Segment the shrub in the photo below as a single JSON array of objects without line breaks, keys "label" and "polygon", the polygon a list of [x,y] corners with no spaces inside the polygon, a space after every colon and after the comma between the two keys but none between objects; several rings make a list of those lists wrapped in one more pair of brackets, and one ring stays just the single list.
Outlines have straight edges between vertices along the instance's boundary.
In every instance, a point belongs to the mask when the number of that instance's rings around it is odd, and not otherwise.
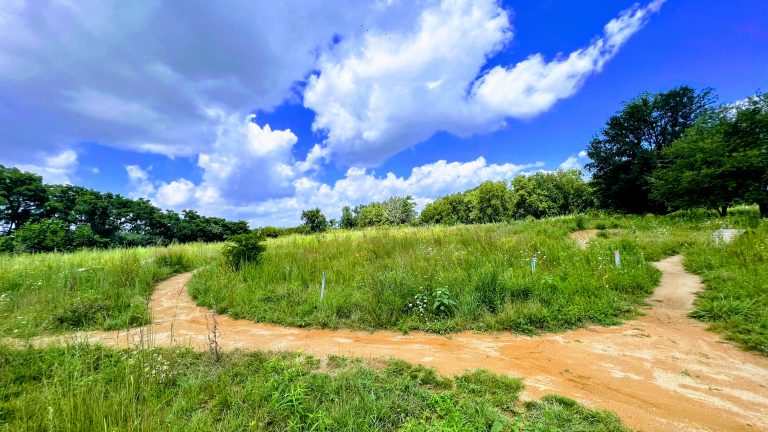
[{"label": "shrub", "polygon": [[87,295],[81,298],[77,298],[70,304],[66,306],[53,316],[54,319],[57,324],[66,328],[81,328],[99,323],[106,319],[109,310],[109,306],[106,301],[98,298],[94,295]]},{"label": "shrub", "polygon": [[258,262],[266,248],[263,243],[265,239],[264,235],[259,231],[254,231],[249,233],[236,235],[229,238],[230,243],[224,246],[223,251],[223,255],[228,264],[235,270],[239,270],[242,265],[247,263]]}]

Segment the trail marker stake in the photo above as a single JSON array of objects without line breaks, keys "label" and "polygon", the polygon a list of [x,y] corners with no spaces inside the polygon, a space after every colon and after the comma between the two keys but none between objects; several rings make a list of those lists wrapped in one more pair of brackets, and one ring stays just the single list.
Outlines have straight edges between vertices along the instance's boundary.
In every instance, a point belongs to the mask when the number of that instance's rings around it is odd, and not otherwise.
[{"label": "trail marker stake", "polygon": [[326,272],[323,272],[322,274],[322,278],[320,296],[320,300],[322,301],[324,297],[324,293],[326,284]]},{"label": "trail marker stake", "polygon": [[619,250],[615,250],[614,255],[616,268],[620,266],[620,254]]}]

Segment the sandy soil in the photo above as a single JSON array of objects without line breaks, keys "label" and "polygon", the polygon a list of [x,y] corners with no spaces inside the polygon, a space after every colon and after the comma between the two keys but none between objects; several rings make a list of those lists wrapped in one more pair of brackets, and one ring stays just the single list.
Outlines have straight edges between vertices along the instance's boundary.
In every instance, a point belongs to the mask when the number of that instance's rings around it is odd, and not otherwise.
[{"label": "sandy soil", "polygon": [[[686,317],[697,292],[703,287],[698,277],[684,271],[679,255],[655,263],[663,274],[660,284],[651,298],[645,316],[616,327],[595,327],[536,337],[502,334],[459,333],[448,337],[416,332],[407,335],[387,331],[369,332],[289,328],[218,316],[221,348],[302,351],[322,358],[330,354],[369,357],[394,357],[434,367],[443,374],[458,374],[468,369],[485,368],[498,373],[524,377],[527,387],[525,397],[536,398],[549,393],[558,393],[575,399],[589,406],[615,411],[628,426],[648,431],[768,431],[768,358],[745,352],[705,330],[703,325]],[[197,306],[187,293],[186,285],[192,274],[187,273],[171,278],[158,286],[150,302],[154,323],[145,327],[116,332],[85,332],[72,335],[37,339],[36,344],[59,343],[76,339],[123,347],[183,345],[207,350],[212,319],[209,311]]]}]

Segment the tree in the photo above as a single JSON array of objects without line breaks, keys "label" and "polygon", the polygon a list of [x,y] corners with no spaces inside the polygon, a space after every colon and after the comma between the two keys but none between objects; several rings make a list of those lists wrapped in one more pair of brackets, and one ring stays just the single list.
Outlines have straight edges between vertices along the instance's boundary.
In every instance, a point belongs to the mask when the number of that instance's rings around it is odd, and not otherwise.
[{"label": "tree", "polygon": [[419,216],[419,222],[425,224],[467,224],[471,223],[470,215],[471,211],[471,205],[465,193],[456,193],[440,198],[429,204],[427,204]]},{"label": "tree", "polygon": [[63,251],[71,249],[71,240],[70,232],[63,222],[48,219],[37,222],[26,223],[14,233],[16,243],[22,247],[22,249],[28,252],[40,252]]},{"label": "tree", "polygon": [[471,206],[470,219],[472,223],[489,223],[500,222],[510,217],[511,213],[511,195],[506,182],[502,181],[498,182],[487,181],[482,183],[476,188],[467,193]]},{"label": "tree", "polygon": [[662,152],[660,167],[652,174],[653,197],[665,203],[670,210],[694,207],[706,207],[716,209],[725,217],[729,206],[736,202],[759,203],[762,217],[768,216],[768,94],[762,94],[748,99],[735,105],[726,105],[700,117],[696,124],[687,131],[684,136]]},{"label": "tree", "polygon": [[582,179],[580,170],[558,170],[553,173],[536,173],[530,176],[518,175],[512,180],[512,193],[513,197],[512,216],[519,219],[531,216],[537,218],[557,216],[583,212],[593,207],[595,203],[593,192],[587,183]]},{"label": "tree", "polygon": [[657,166],[659,153],[681,136],[714,101],[711,89],[697,91],[686,85],[668,91],[654,94],[644,93],[624,105],[622,109],[611,117],[599,134],[592,139],[586,152],[591,160],[585,167],[592,173],[592,184],[602,205],[607,208],[630,213],[663,212],[666,206],[651,198],[650,176]]},{"label": "tree", "polygon": [[358,227],[366,227],[387,225],[389,222],[389,218],[386,209],[382,203],[374,202],[359,208],[359,213],[357,217]]},{"label": "tree", "polygon": [[382,203],[387,216],[387,224],[392,225],[399,225],[411,223],[415,220],[416,216],[415,208],[416,204],[411,195],[404,197],[390,197]]},{"label": "tree", "polygon": [[357,227],[358,223],[357,219],[357,215],[353,213],[349,206],[344,206],[342,209],[342,214],[339,223],[339,227],[345,229],[351,229]]},{"label": "tree", "polygon": [[328,223],[325,217],[319,208],[314,209],[302,211],[301,218],[304,222],[304,226],[311,232],[321,232],[325,231],[328,227]]},{"label": "tree", "polygon": [[0,164],[0,223],[5,234],[9,234],[27,222],[36,220],[44,213],[44,206],[47,200],[47,192],[40,176],[22,171],[17,168],[7,168]]}]

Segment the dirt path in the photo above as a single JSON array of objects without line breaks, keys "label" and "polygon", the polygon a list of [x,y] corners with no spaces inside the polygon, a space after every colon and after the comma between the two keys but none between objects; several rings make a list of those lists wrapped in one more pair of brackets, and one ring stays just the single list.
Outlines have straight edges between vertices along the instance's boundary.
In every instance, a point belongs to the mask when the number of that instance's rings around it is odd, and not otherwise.
[{"label": "dirt path", "polygon": [[[527,385],[526,397],[537,397],[549,393],[558,393],[578,400],[586,405],[615,411],[629,427],[650,431],[768,431],[768,359],[742,351],[709,332],[701,324],[686,317],[701,283],[698,277],[684,271],[679,255],[655,263],[663,274],[660,285],[650,300],[651,306],[644,317],[616,327],[596,327],[538,337],[527,337],[510,334],[481,334],[465,332],[446,337],[416,332],[407,335],[385,331],[375,333],[289,328],[219,316],[222,348],[302,351],[322,358],[330,354],[370,357],[394,357],[434,367],[443,374],[456,374],[468,369],[485,368],[500,373],[523,377]],[[207,310],[197,306],[187,293],[186,285],[192,274],[187,273],[171,278],[158,286],[150,302],[154,324],[141,328],[118,332],[87,332],[65,337],[38,339],[39,345],[77,338],[119,347],[185,345],[207,350]]]}]

